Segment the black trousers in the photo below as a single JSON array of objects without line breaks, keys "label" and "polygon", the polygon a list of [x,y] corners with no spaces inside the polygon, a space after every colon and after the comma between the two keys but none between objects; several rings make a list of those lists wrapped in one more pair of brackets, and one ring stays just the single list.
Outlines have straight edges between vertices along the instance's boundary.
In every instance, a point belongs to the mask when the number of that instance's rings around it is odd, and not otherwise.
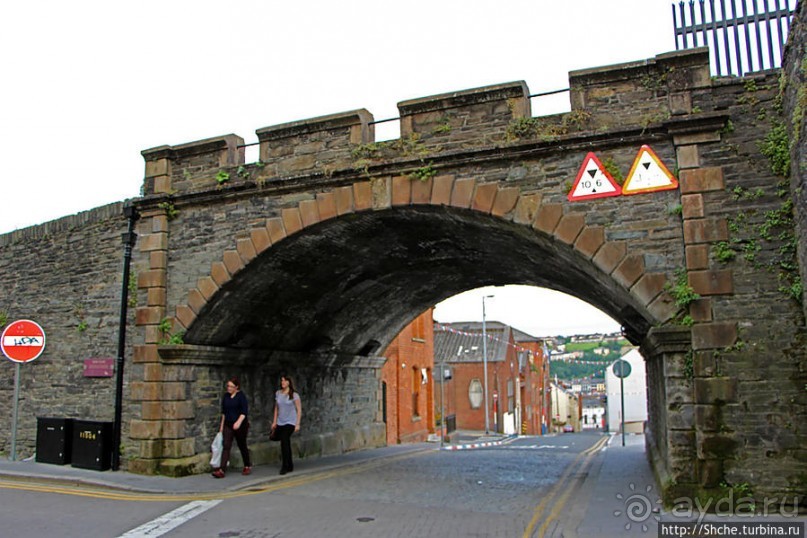
[{"label": "black trousers", "polygon": [[225,423],[223,430],[223,449],[220,466],[222,470],[226,471],[229,460],[233,439],[235,439],[242,457],[243,462],[245,467],[252,467],[249,451],[247,445],[247,436],[249,428],[249,422],[245,420],[241,425],[238,430],[234,430],[232,426]]},{"label": "black trousers", "polygon": [[289,472],[293,471],[293,465],[291,445],[290,439],[295,430],[295,425],[278,425],[276,430],[280,438],[281,452],[281,469]]}]

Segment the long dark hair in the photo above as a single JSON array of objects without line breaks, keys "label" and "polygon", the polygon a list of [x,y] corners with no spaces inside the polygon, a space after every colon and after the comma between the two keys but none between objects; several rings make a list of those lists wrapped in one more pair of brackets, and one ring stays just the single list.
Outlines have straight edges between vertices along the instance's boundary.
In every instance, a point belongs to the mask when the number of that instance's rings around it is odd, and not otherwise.
[{"label": "long dark hair", "polygon": [[[293,379],[285,373],[281,373],[279,377],[279,383],[284,379],[288,380],[289,386],[289,392],[288,396],[289,400],[293,400],[295,391]],[[280,387],[282,391],[282,382]]]},{"label": "long dark hair", "polygon": [[240,390],[240,383],[238,377],[234,376],[227,380],[227,383],[232,383],[235,387],[237,391]]}]

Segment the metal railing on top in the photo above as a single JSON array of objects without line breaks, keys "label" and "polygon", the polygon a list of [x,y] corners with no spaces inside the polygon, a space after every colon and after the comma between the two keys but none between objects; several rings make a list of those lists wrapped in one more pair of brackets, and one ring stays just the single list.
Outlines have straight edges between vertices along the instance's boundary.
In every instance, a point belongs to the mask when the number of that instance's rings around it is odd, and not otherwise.
[{"label": "metal railing on top", "polygon": [[707,0],[690,0],[686,2],[682,0],[677,4],[671,4],[675,31],[676,50],[705,46],[709,47],[717,75],[722,77],[724,64],[727,75],[742,76],[749,73],[780,67],[784,46],[795,9],[790,7],[791,0]]}]

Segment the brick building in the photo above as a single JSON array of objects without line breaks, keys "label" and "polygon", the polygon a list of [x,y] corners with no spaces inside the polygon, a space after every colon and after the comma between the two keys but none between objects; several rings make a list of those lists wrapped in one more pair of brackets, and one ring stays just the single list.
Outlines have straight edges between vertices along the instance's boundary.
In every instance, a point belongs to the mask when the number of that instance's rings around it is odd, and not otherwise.
[{"label": "brick building", "polygon": [[551,399],[549,367],[549,354],[543,339],[533,336],[513,328],[514,339],[519,349],[521,392],[521,400],[523,404],[523,412],[521,422],[521,434],[536,435],[547,433],[551,420]]},{"label": "brick building", "polygon": [[387,444],[425,441],[430,433],[435,433],[433,365],[434,334],[432,308],[416,318],[399,333],[382,354],[387,360],[381,371],[383,418],[386,425]]},{"label": "brick building", "polygon": [[[539,340],[519,331],[518,337],[525,345],[517,344],[517,330],[498,322],[487,322],[486,327],[487,336],[488,422],[491,432],[520,431],[526,419],[528,434],[540,433],[540,422],[536,425],[533,419],[544,409],[540,402],[543,391],[540,380],[547,369],[541,351],[538,372],[533,371],[529,357],[533,347],[543,347]],[[438,413],[440,408],[440,392],[445,394],[446,420],[460,429],[481,431],[485,429],[483,347],[482,324],[478,322],[435,324],[434,335],[434,363],[439,371],[443,366],[450,374],[450,378],[446,378],[442,390],[437,382],[436,392]]]}]

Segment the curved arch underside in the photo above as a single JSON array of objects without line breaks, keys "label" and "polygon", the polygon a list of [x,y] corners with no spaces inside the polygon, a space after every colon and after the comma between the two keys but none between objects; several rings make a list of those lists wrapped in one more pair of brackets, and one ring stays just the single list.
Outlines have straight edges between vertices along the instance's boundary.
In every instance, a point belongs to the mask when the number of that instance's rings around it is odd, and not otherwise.
[{"label": "curved arch underside", "polygon": [[[191,344],[290,351],[332,351],[354,355],[380,352],[411,319],[441,301],[466,290],[489,285],[522,284],[549,288],[573,295],[597,307],[624,325],[627,333],[642,335],[653,321],[624,288],[567,245],[531,228],[475,211],[442,206],[411,206],[346,215],[308,227],[266,250],[230,280],[203,309],[185,335],[185,342]],[[534,307],[552,309],[552,304],[540,304]]]}]

